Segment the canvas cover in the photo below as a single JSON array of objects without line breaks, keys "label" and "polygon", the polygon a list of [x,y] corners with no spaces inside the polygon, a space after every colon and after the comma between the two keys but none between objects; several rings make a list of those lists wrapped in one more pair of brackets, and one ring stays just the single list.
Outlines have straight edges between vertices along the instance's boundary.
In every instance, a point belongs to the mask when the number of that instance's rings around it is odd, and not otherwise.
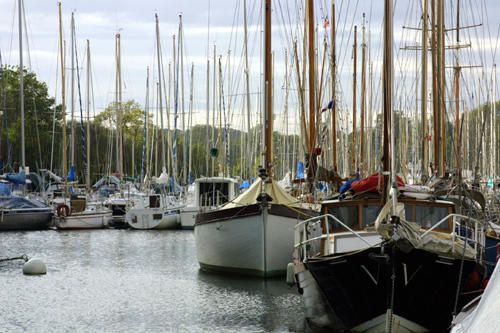
[{"label": "canvas cover", "polygon": [[[288,206],[292,206],[298,208],[302,208],[302,205],[299,200],[293,197],[284,190],[276,181],[273,180],[269,182],[266,182],[263,189],[272,199],[271,203],[276,204],[280,204]],[[226,209],[249,205],[258,203],[257,198],[261,195],[262,179],[258,178],[248,189],[238,196],[233,200],[224,205],[221,209]]]}]

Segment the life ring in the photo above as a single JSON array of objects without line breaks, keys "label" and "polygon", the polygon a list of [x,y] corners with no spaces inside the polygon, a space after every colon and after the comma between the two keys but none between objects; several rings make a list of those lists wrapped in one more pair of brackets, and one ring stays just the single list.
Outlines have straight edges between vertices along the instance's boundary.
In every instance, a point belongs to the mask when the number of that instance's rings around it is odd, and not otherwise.
[{"label": "life ring", "polygon": [[65,217],[70,215],[70,208],[65,204],[62,204],[58,205],[56,210],[57,214],[57,216],[61,217]]}]

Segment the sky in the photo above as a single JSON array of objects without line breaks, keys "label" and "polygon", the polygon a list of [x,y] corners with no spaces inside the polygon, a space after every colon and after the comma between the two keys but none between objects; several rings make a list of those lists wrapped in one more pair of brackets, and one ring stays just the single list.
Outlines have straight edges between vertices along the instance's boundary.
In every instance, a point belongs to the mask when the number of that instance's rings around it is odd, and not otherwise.
[{"label": "sky", "polygon": [[[76,38],[82,88],[85,84],[85,40],[90,39],[93,79],[94,108],[98,113],[114,100],[115,92],[115,33],[121,33],[122,57],[122,70],[124,99],[133,99],[144,106],[146,98],[146,69],[150,67],[152,87],[157,82],[155,40],[155,13],[159,15],[160,33],[165,76],[168,71],[168,63],[172,61],[172,36],[178,34],[180,14],[182,16],[184,35],[184,91],[186,111],[189,107],[190,67],[194,65],[193,96],[194,123],[203,123],[206,118],[206,97],[207,55],[210,55],[210,76],[213,75],[213,48],[216,44],[216,57],[222,56],[221,76],[224,82],[225,107],[232,110],[231,127],[243,127],[244,84],[243,65],[243,0],[184,0],[180,1],[162,0],[72,0],[62,2],[64,39],[70,44],[70,23],[71,11],[75,14]],[[336,0],[337,14],[339,81],[339,102],[348,114],[352,104],[352,25],[358,25],[358,52],[360,54],[362,14],[366,13],[368,40],[374,80],[372,95],[374,109],[380,108],[380,98],[381,36],[383,9],[383,0]],[[460,62],[481,65],[483,69],[464,70],[463,81],[471,83],[464,95],[468,105],[474,105],[474,85],[480,80],[491,82],[478,87],[486,97],[491,84],[492,66],[496,61],[496,51],[500,19],[500,0],[461,0],[462,26],[483,23],[482,27],[463,31],[463,43],[470,43],[472,47],[461,51]],[[27,40],[24,62],[48,85],[50,94],[60,99],[60,76],[58,66],[58,19],[57,2],[50,0],[25,0]],[[298,39],[300,46],[301,36],[299,23],[303,14],[303,0],[273,0],[273,29],[275,113],[278,117],[284,113],[284,89],[285,73],[291,75],[288,108],[297,110],[296,80],[291,73],[296,70],[292,64],[292,40]],[[403,29],[403,25],[419,27],[420,21],[420,0],[396,0],[395,5],[395,68],[397,84],[395,89],[401,108],[415,109],[417,102],[414,91],[418,83],[420,56],[414,51],[400,51],[401,47],[420,43],[416,30]],[[260,0],[247,0],[249,33],[250,92],[253,124],[258,120],[262,65],[260,54],[262,33]],[[4,64],[17,65],[19,61],[16,0],[0,0],[0,49]],[[330,0],[316,0],[315,10],[318,33],[317,49],[320,59],[323,52],[322,39],[331,32],[322,26],[326,17],[330,19]],[[457,0],[447,0],[447,27],[454,24],[454,14]],[[288,125],[292,131],[297,129],[296,117],[289,110]],[[69,48],[67,49],[66,74],[70,78]],[[284,131],[285,122],[281,121],[275,126]],[[447,57],[447,64],[453,65],[454,55]],[[331,96],[326,93],[321,102],[326,104]],[[451,30],[446,40],[451,42],[454,37]],[[318,76],[321,72],[321,61],[318,61]],[[289,63],[285,64],[285,48]]]}]

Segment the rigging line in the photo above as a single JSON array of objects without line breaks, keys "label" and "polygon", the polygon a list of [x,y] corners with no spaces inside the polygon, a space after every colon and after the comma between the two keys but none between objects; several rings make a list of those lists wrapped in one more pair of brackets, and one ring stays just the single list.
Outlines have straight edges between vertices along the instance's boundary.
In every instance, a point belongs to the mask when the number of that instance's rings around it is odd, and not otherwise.
[{"label": "rigging line", "polygon": [[53,115],[52,132],[51,147],[50,162],[50,166],[49,170],[53,172],[53,162],[55,135],[56,116],[57,106],[57,95],[59,79],[58,80],[59,74],[59,55],[60,57],[59,43],[57,47],[58,48],[56,58],[56,74],[55,72],[56,77],[54,95]]},{"label": "rigging line", "polygon": [[11,59],[13,47],[14,31],[15,20],[16,14],[17,5],[17,1],[13,1],[14,3],[13,11],[12,11],[11,30],[9,48],[8,59],[7,63],[11,63]]},{"label": "rigging line", "polygon": [[23,40],[25,41],[26,45],[26,50],[28,57],[28,67],[31,71],[32,69],[31,56],[30,52],[30,48],[28,36],[28,28],[26,20],[26,16],[25,9],[24,1],[22,1],[22,17],[24,28],[24,33],[25,37]]},{"label": "rigging line", "polygon": [[211,58],[210,57],[210,26],[211,8],[211,0],[208,0],[208,4],[207,23],[207,46],[206,51],[207,59]]}]

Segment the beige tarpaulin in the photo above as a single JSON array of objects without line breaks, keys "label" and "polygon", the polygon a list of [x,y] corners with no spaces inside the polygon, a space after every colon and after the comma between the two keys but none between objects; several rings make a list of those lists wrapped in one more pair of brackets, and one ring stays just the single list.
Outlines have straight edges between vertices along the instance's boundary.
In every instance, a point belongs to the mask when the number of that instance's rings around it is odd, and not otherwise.
[{"label": "beige tarpaulin", "polygon": [[[280,187],[276,181],[272,181],[264,184],[264,190],[272,199],[271,203],[275,204],[279,204],[288,206],[292,206],[298,208],[302,208],[303,206],[297,199],[288,194],[285,190]],[[222,209],[226,209],[244,206],[245,205],[249,205],[257,203],[257,198],[260,196],[262,187],[262,179],[258,178],[248,189],[233,200],[220,208]]]}]

